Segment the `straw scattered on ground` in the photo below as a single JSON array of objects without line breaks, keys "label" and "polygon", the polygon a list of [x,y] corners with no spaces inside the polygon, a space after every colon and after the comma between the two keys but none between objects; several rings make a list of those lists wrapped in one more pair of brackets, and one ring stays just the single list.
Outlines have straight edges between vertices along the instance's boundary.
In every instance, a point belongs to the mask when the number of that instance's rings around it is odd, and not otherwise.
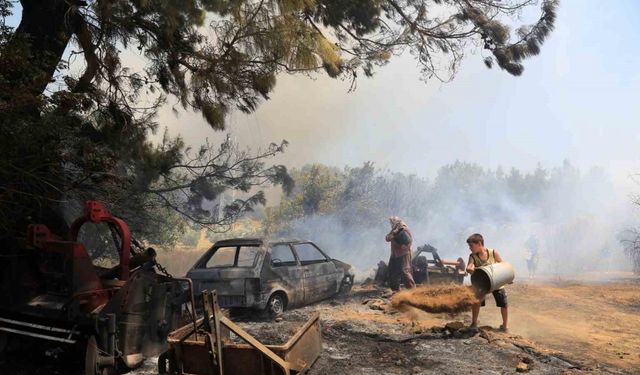
[{"label": "straw scattered on ground", "polygon": [[451,284],[453,285],[433,286],[428,286],[405,290],[398,292],[391,298],[391,302],[394,307],[401,308],[404,306],[412,306],[430,313],[458,313],[470,310],[471,306],[479,302],[471,287],[467,286]]}]

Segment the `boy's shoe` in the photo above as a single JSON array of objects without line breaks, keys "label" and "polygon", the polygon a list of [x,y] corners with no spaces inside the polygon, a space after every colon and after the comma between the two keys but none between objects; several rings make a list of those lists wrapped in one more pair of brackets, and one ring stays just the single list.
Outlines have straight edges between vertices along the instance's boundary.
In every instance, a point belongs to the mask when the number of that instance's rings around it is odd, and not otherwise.
[{"label": "boy's shoe", "polygon": [[508,328],[506,326],[502,325],[499,328],[500,331],[503,332],[508,332]]}]

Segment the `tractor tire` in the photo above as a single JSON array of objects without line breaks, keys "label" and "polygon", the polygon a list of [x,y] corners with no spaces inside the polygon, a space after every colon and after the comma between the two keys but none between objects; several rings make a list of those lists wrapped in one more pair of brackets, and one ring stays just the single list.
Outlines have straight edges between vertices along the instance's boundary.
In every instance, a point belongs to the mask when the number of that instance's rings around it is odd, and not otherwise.
[{"label": "tractor tire", "polygon": [[159,356],[158,361],[158,375],[173,375],[177,374],[177,366],[175,358],[173,351],[170,350],[163,353]]},{"label": "tractor tire", "polygon": [[0,332],[0,357],[2,357],[7,349],[9,344],[9,334],[5,332]]},{"label": "tractor tire", "polygon": [[100,374],[97,362],[99,353],[95,336],[91,336],[87,342],[87,345],[85,355],[85,375],[103,375]]},{"label": "tractor tire", "polygon": [[388,265],[383,261],[378,262],[378,267],[375,274],[374,281],[378,284],[382,286],[386,285],[388,282]]},{"label": "tractor tire", "polygon": [[85,375],[117,375],[118,373],[117,369],[112,366],[108,366],[100,367],[98,364],[99,360],[100,350],[97,346],[97,342],[95,336],[91,336],[87,342],[87,346],[85,354]]}]

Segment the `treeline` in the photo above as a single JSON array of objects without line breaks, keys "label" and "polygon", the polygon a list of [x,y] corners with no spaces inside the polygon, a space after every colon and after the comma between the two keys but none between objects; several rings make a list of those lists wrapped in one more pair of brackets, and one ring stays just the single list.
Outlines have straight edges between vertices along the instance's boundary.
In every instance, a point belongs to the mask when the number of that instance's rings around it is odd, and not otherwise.
[{"label": "treeline", "polygon": [[[508,173],[501,168],[493,169],[483,168],[476,163],[457,162],[439,168],[435,180],[375,168],[374,164],[369,162],[360,167],[347,167],[341,169],[320,164],[308,165],[290,172],[297,186],[289,197],[284,196],[279,206],[267,208],[267,224],[271,233],[288,232],[292,221],[316,215],[338,214],[342,225],[370,225],[383,221],[388,215],[398,215],[410,221],[423,221],[435,212],[447,212],[454,216],[468,217],[467,224],[488,219],[498,223],[506,224],[520,219],[524,209],[537,220],[561,218],[570,208],[571,212],[579,207],[586,209],[584,198],[588,190],[594,192],[607,190],[611,188],[605,173],[600,169],[594,168],[584,175],[568,162],[557,168],[546,169],[539,166],[531,172],[523,172],[513,167]],[[564,210],[560,210],[553,197],[572,195],[573,199],[564,201]]]},{"label": "treeline", "polygon": [[[549,254],[549,266],[560,273],[564,259],[571,258],[588,262],[599,253],[610,253],[617,250],[619,244],[615,237],[619,223],[611,217],[613,208],[607,202],[614,188],[603,170],[594,168],[585,173],[565,161],[561,166],[550,168],[538,167],[530,171],[485,168],[475,163],[457,162],[441,167],[432,180],[425,178],[376,168],[372,162],[358,167],[335,168],[320,164],[308,165],[290,172],[296,184],[292,194],[283,198],[278,206],[266,208],[265,231],[275,237],[301,237],[313,239],[332,251],[332,255],[347,259],[358,264],[375,264],[376,260],[387,256],[387,248],[382,239],[388,230],[388,217],[394,215],[402,217],[412,228],[417,242],[429,242],[440,248],[441,252],[455,257],[465,255],[464,238],[473,231],[487,233],[502,246],[510,248],[515,258],[530,234],[542,236],[543,245]],[[603,225],[603,216],[609,221]]]}]

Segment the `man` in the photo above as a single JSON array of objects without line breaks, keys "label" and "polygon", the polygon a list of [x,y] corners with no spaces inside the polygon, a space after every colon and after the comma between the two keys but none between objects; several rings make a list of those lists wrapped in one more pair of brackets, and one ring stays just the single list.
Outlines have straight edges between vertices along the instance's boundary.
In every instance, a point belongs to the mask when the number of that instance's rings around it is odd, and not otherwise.
[{"label": "man", "polygon": [[412,235],[407,225],[399,217],[396,216],[389,218],[391,226],[391,231],[386,235],[385,240],[390,243],[391,252],[388,269],[389,286],[394,291],[398,291],[401,279],[406,288],[415,288],[415,283],[412,275],[411,254]]},{"label": "man", "polygon": [[[471,274],[474,272],[476,267],[480,267],[496,263],[499,263],[503,261],[497,250],[485,248],[483,236],[476,232],[467,239],[467,243],[471,252],[468,262],[467,272]],[[496,306],[500,307],[503,322],[499,330],[506,332],[507,330],[508,317],[507,296],[505,289],[502,287],[492,292],[496,302]],[[482,296],[482,302],[472,306],[472,322],[470,328],[476,329],[480,308],[481,306],[485,306],[485,296]]]},{"label": "man", "polygon": [[530,279],[534,278],[537,267],[538,259],[539,242],[535,235],[531,235],[524,245],[527,251],[526,257],[526,261]]}]

